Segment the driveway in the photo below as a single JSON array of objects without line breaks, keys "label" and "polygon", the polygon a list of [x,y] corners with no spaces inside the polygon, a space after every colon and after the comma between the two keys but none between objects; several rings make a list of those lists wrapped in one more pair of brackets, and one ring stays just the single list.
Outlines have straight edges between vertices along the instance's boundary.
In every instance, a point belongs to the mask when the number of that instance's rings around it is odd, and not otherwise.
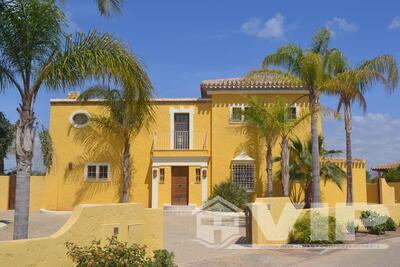
[{"label": "driveway", "polygon": [[[368,240],[369,243],[378,244],[384,244],[389,245],[387,249],[332,250],[292,249],[277,249],[263,250],[249,249],[240,244],[241,236],[244,236],[245,230],[242,219],[240,222],[237,233],[230,243],[236,243],[230,249],[222,248],[214,248],[212,244],[205,245],[197,235],[196,228],[197,221],[195,216],[164,216],[164,240],[165,248],[174,252],[176,261],[179,266],[203,266],[207,267],[218,266],[351,266],[355,265],[360,266],[399,266],[400,239],[399,235],[383,236],[384,240]],[[30,215],[30,228],[29,235],[31,238],[48,236],[56,232],[66,221],[70,215],[60,215],[41,213],[37,211],[32,211]],[[5,228],[0,229],[0,240],[12,240],[12,223]],[[0,221],[13,220],[13,211],[0,211]],[[230,221],[225,221],[224,224],[229,226]],[[221,239],[221,235],[217,238]]]}]

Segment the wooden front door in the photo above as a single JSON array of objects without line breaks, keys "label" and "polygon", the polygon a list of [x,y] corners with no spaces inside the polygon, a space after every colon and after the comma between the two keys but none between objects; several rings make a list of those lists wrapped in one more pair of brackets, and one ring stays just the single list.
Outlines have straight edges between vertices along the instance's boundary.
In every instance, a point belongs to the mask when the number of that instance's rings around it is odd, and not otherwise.
[{"label": "wooden front door", "polygon": [[174,166],[176,167],[172,167],[172,198],[171,196],[172,201],[172,205],[188,205],[188,180],[189,168],[186,166]]}]

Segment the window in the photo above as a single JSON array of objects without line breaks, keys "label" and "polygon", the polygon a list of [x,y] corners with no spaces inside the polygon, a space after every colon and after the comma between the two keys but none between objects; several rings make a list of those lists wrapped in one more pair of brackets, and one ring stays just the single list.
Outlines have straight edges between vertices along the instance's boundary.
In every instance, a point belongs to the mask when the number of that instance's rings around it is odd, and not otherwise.
[{"label": "window", "polygon": [[251,163],[242,163],[238,164],[233,164],[232,167],[232,182],[241,186],[246,189],[254,189],[254,187],[255,165]]},{"label": "window", "polygon": [[85,180],[88,181],[105,181],[110,180],[110,164],[108,163],[86,163],[85,170]]},{"label": "window", "polygon": [[202,169],[198,168],[196,170],[196,184],[200,184],[201,182],[201,170]]},{"label": "window", "polygon": [[79,111],[76,111],[71,114],[69,119],[72,126],[76,128],[81,128],[86,126],[89,124],[90,116],[88,112],[81,110],[77,110]]},{"label": "window", "polygon": [[164,168],[160,168],[160,173],[159,182],[160,184],[164,184],[165,176],[165,170]]},{"label": "window", "polygon": [[245,105],[241,105],[235,106],[234,105],[230,107],[230,121],[236,123],[243,123],[245,118],[243,112],[247,110],[248,107],[244,106]]},{"label": "window", "polygon": [[296,119],[297,117],[297,106],[295,105],[291,105],[290,108],[290,119]]},{"label": "window", "polygon": [[242,109],[239,107],[234,107],[232,108],[232,112],[231,121],[234,122],[241,122],[242,120]]}]

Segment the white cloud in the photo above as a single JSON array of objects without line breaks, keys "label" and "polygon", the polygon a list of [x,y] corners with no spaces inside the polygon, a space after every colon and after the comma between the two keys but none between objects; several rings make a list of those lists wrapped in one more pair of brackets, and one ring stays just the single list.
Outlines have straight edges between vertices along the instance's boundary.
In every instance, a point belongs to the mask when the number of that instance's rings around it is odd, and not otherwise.
[{"label": "white cloud", "polygon": [[399,16],[395,16],[397,17],[394,17],[390,24],[388,26],[389,29],[396,29],[400,27],[400,18]]},{"label": "white cloud", "polygon": [[284,24],[286,18],[279,13],[278,12],[275,16],[269,19],[265,22],[264,24],[260,18],[253,17],[251,18],[241,26],[242,31],[247,34],[255,36],[259,38],[274,39],[280,39],[284,38],[284,34],[287,30]]},{"label": "white cloud", "polygon": [[[400,131],[400,119],[394,118],[387,114],[375,113],[369,113],[365,116],[353,116],[352,147],[353,157],[366,159],[368,167],[371,167],[375,165],[400,160],[400,135],[398,134]],[[324,121],[324,134],[327,148],[338,149],[345,151],[345,142],[344,121]]]},{"label": "white cloud", "polygon": [[332,33],[332,35],[334,35],[346,32],[353,32],[357,31],[359,27],[356,24],[348,22],[345,18],[337,17],[332,18],[334,19],[329,20],[326,24],[327,28],[329,28]]}]

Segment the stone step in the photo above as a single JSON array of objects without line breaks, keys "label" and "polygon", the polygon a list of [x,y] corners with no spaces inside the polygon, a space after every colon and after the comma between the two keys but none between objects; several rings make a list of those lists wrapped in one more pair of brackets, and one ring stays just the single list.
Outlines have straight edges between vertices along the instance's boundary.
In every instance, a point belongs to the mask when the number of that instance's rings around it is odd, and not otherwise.
[{"label": "stone step", "polygon": [[189,216],[197,213],[199,210],[195,204],[183,205],[171,205],[165,204],[164,207],[164,215],[167,216]]},{"label": "stone step", "polygon": [[171,210],[188,211],[192,211],[196,209],[198,207],[194,204],[184,205],[174,205],[164,204],[163,209],[164,207],[164,211],[167,210]]}]

